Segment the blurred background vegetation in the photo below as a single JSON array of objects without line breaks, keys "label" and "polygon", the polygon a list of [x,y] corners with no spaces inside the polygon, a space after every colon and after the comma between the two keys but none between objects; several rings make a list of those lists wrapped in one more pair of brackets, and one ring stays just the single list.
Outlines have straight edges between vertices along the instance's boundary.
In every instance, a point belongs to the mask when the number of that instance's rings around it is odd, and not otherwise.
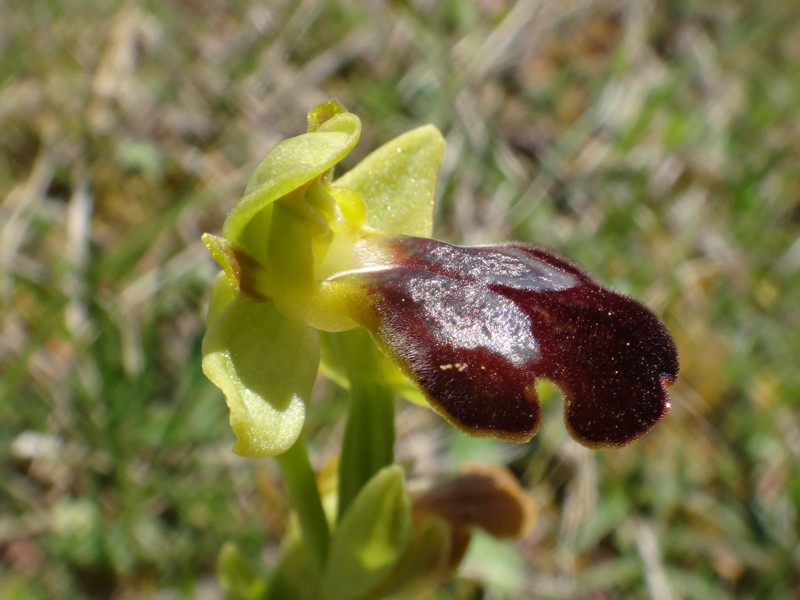
[{"label": "blurred background vegetation", "polygon": [[[288,512],[273,462],[236,458],[222,395],[201,375],[199,351],[207,292],[216,269],[199,240],[202,231],[216,232],[258,161],[280,139],[303,132],[308,108],[333,95],[362,117],[365,135],[345,167],[394,135],[429,121],[444,131],[448,144],[437,210],[437,237],[463,243],[522,240],[552,247],[582,263],[601,280],[641,299],[666,320],[679,345],[682,367],[668,418],[642,440],[623,450],[588,451],[567,438],[557,396],[546,401],[543,431],[528,445],[468,441],[425,409],[400,404],[398,451],[416,483],[454,471],[464,460],[493,460],[511,465],[537,500],[540,517],[532,534],[515,547],[477,539],[460,578],[438,592],[437,598],[657,598],[800,598],[800,376],[800,4],[781,0],[695,0],[628,2],[605,0],[377,0],[157,1],[4,0],[0,7],[0,598],[220,598],[214,564],[221,544],[231,539],[264,565],[273,564]],[[308,427],[316,464],[321,467],[335,452],[347,398],[320,380]]]}]

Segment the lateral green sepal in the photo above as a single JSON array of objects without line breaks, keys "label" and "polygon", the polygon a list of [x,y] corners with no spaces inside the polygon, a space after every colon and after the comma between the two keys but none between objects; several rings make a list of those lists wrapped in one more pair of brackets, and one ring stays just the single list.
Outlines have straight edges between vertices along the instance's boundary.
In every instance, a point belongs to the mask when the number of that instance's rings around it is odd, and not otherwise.
[{"label": "lateral green sepal", "polygon": [[272,303],[260,303],[241,296],[230,301],[211,325],[203,341],[203,370],[207,377],[224,392],[230,412],[230,420],[237,439],[232,451],[243,456],[263,456],[283,454],[294,444],[301,431],[305,416],[305,406],[310,396],[319,363],[319,344],[317,332],[301,322],[288,319],[276,310]]}]

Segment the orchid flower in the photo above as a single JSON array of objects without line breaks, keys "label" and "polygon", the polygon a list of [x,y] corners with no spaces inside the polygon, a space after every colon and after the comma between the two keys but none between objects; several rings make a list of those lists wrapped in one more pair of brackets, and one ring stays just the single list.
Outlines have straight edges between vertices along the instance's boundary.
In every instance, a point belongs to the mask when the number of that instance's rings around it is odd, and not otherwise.
[{"label": "orchid flower", "polygon": [[308,133],[283,141],[265,157],[223,225],[222,237],[206,234],[202,238],[222,270],[213,287],[203,348],[203,371],[224,392],[237,441],[233,451],[246,456],[277,455],[287,451],[298,438],[320,362],[320,333],[365,327],[390,363],[399,369],[408,380],[386,375],[400,389],[414,388],[449,422],[470,434],[527,442],[539,428],[540,412],[535,383],[539,377],[551,380],[563,390],[565,419],[570,432],[578,441],[593,447],[623,445],[643,435],[670,409],[666,387],[677,377],[678,361],[674,344],[664,325],[640,303],[603,287],[578,266],[544,249],[519,243],[464,248],[431,239],[433,199],[445,142],[434,126],[417,128],[385,144],[337,180],[332,170],[354,147],[360,136],[360,120],[332,99],[309,111]]}]

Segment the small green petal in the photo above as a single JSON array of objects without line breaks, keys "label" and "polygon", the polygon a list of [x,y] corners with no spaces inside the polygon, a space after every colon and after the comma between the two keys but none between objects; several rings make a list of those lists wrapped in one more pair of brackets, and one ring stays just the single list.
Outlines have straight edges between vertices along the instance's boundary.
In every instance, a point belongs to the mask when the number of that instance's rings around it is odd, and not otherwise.
[{"label": "small green petal", "polygon": [[265,301],[269,299],[267,294],[268,286],[267,274],[265,268],[247,253],[241,245],[230,242],[223,238],[206,233],[202,235],[202,240],[209,250],[213,258],[223,270],[233,291],[237,294],[241,293],[259,301]]},{"label": "small green petal", "polygon": [[230,421],[237,438],[233,451],[241,456],[263,456],[283,454],[294,444],[301,431],[305,415],[305,405],[310,396],[319,363],[319,343],[317,333],[303,323],[287,319],[275,309],[273,303],[258,303],[243,297],[232,299],[211,325],[203,342],[203,372],[224,392],[230,411]]},{"label": "small green petal", "polygon": [[438,177],[445,146],[444,138],[435,126],[427,125],[413,130],[395,138],[370,154],[350,171],[334,182],[334,186],[350,188],[362,196],[367,203],[367,225],[384,233],[429,237],[432,232],[432,215]]},{"label": "small green petal", "polygon": [[328,171],[352,150],[360,136],[360,120],[351,113],[339,113],[321,123],[315,131],[285,140],[279,144],[265,157],[248,183],[244,197],[229,214],[223,226],[223,236],[232,241],[240,241],[242,234],[252,218],[272,203],[298,189]]}]

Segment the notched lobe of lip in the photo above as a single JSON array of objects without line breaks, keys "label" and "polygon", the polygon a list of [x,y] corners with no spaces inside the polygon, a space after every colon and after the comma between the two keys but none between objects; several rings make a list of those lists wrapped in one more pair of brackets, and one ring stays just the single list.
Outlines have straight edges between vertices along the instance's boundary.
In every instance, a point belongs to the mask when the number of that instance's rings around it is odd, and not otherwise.
[{"label": "notched lobe of lip", "polygon": [[565,394],[564,414],[569,431],[579,442],[592,447],[624,445],[641,436],[665,415],[669,408],[667,388],[678,375],[678,360],[675,345],[663,324],[649,310],[634,300],[600,286],[579,267],[543,249],[520,244],[463,248],[428,239],[399,236],[390,243],[396,266],[371,273],[364,279],[372,300],[374,322],[369,326],[379,343],[421,388],[434,408],[457,427],[469,433],[526,442],[539,430],[540,410],[534,382],[540,377],[553,381]]}]

